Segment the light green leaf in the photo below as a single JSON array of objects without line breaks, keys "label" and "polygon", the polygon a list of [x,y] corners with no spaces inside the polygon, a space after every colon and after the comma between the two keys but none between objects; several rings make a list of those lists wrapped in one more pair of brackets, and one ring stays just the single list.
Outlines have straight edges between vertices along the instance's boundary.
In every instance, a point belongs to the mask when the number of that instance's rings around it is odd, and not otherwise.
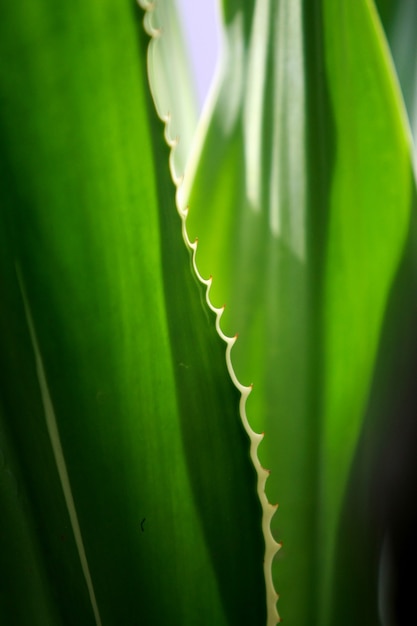
[{"label": "light green leaf", "polygon": [[[372,4],[364,2],[346,7],[328,2],[326,6],[326,37],[328,79],[334,113],[337,141],[328,226],[326,268],[324,291],[324,371],[326,383],[324,398],[324,431],[322,464],[328,468],[322,486],[326,499],[322,537],[330,550],[327,558],[331,559],[331,537],[337,524],[338,494],[342,493],[365,411],[383,321],[389,295],[405,248],[409,227],[413,184],[410,140],[401,98],[398,93],[381,27]],[[360,63],[366,57],[367,63]]]},{"label": "light green leaf", "polygon": [[[265,487],[270,500],[281,505],[272,522],[275,538],[284,542],[273,569],[280,615],[298,625],[343,623],[343,613],[332,613],[332,582],[336,548],[347,536],[338,536],[344,496],[367,405],[389,296],[408,240],[413,184],[409,131],[383,34],[372,2],[365,0],[352,3],[331,0],[320,2],[259,2],[224,2],[225,40],[222,70],[209,118],[202,121],[200,143],[185,179],[182,197],[183,206],[189,205],[189,232],[199,239],[197,264],[204,276],[213,275],[212,298],[216,305],[226,304],[223,327],[227,334],[240,333],[231,357],[238,376],[245,383],[254,382],[254,391],[248,402],[249,421],[254,430],[266,432],[259,450],[261,462],[273,471]],[[378,610],[376,589],[366,599],[373,621]],[[361,608],[343,585],[350,575],[338,580],[356,615]]]},{"label": "light green leaf", "polygon": [[190,78],[190,61],[186,54],[182,31],[175,0],[170,2],[166,0],[153,4],[142,0],[138,2],[148,9],[145,18],[145,28],[153,38],[147,54],[148,77],[155,106],[159,116],[167,125],[167,131],[171,138],[171,144],[176,146],[171,158],[171,167],[174,178],[183,176],[190,151],[197,123],[197,101],[195,87]]}]

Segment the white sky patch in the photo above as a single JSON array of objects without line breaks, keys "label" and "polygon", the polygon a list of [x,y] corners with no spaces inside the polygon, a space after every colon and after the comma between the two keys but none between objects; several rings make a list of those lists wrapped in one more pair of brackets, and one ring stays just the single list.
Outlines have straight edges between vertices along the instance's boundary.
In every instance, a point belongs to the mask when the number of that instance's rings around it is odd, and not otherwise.
[{"label": "white sky patch", "polygon": [[66,503],[83,573],[85,578],[95,619],[96,626],[102,626],[101,620],[86,555],[78,519],[61,443],[54,409],[47,382],[43,363],[32,316],[22,276],[18,265],[16,262],[16,271],[25,311],[26,318],[33,348],[39,385],[45,414],[45,418],[53,452]]},{"label": "white sky patch", "polygon": [[249,48],[248,68],[243,116],[244,143],[246,174],[246,192],[248,199],[255,210],[259,211],[261,202],[262,140],[262,133],[263,107],[265,88],[267,54],[268,48],[270,23],[270,0],[259,0],[256,4]]},{"label": "white sky patch", "polygon": [[182,19],[182,25],[186,38],[186,42],[190,55],[190,60],[196,85],[200,111],[201,111],[209,91],[218,62],[221,33],[220,24],[221,20],[219,3],[214,0],[194,1],[196,0],[176,0]]}]

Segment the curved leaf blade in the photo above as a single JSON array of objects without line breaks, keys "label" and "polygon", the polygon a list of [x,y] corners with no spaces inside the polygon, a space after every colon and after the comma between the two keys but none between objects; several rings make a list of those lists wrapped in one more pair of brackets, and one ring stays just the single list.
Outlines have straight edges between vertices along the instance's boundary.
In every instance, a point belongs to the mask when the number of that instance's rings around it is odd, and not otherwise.
[{"label": "curved leaf blade", "polygon": [[[266,489],[269,499],[281,503],[272,525],[275,536],[285,543],[273,569],[281,614],[298,624],[331,623],[331,584],[343,498],[366,410],[388,300],[408,240],[413,184],[409,131],[383,35],[372,2],[330,2],[224,3],[226,45],[223,71],[209,119],[203,122],[199,149],[192,164],[182,203],[190,207],[189,228],[199,239],[198,264],[204,275],[213,274],[213,297],[218,304],[227,303],[223,326],[227,333],[239,332],[240,338],[232,357],[239,378],[255,385],[248,407],[251,426],[267,433],[259,452],[262,463],[273,470]],[[373,616],[377,610],[376,596],[366,598]]]},{"label": "curved leaf blade", "polygon": [[[238,395],[225,368],[224,347],[200,303],[189,268],[189,257],[181,241],[179,219],[174,227],[174,188],[168,174],[168,149],[161,147],[162,135],[149,99],[144,64],[147,42],[139,19],[129,3],[92,2],[60,7],[46,1],[40,5],[9,5],[1,27],[2,48],[0,118],[2,142],[2,287],[7,308],[3,308],[1,371],[1,395],[10,434],[29,496],[39,540],[42,563],[55,603],[56,623],[103,624],[168,621],[174,624],[239,624],[249,615],[254,623],[264,623],[265,596],[262,566],[263,542],[255,473],[238,413]],[[92,585],[88,584],[74,537],[77,533],[60,472],[55,467],[57,460],[65,464]],[[69,555],[56,550],[53,560],[47,551],[61,533],[64,521]],[[59,447],[47,431],[45,409],[52,406]],[[187,362],[173,338],[175,332],[184,339]],[[23,402],[21,398],[20,371],[29,385]],[[249,560],[243,563],[242,543],[249,543]],[[11,623],[10,607],[5,606],[1,620]],[[48,459],[47,470],[37,464],[41,455]],[[63,562],[66,572],[56,579],[55,572]],[[68,603],[68,588],[78,595]],[[31,457],[31,442],[36,438],[35,455]],[[187,383],[179,384],[186,372]]]}]

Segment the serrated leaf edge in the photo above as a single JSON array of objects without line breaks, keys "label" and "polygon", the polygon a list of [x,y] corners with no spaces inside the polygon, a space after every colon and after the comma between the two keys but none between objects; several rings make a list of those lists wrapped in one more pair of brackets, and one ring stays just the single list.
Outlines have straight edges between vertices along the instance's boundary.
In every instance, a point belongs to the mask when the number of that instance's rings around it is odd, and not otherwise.
[{"label": "serrated leaf edge", "polygon": [[191,241],[188,235],[186,222],[188,214],[188,208],[181,208],[179,193],[184,179],[184,175],[178,175],[174,167],[174,153],[179,141],[179,137],[170,137],[171,114],[167,111],[158,110],[157,97],[153,91],[149,60],[152,53],[152,47],[156,45],[162,34],[161,29],[153,23],[153,17],[157,2],[149,0],[137,0],[140,7],[146,11],[143,22],[145,32],[151,37],[148,48],[148,77],[151,93],[157,114],[165,126],[164,135],[165,140],[170,149],[169,162],[171,177],[176,188],[176,207],[181,220],[183,238],[187,249],[191,251],[193,268],[196,276],[200,283],[206,287],[206,301],[209,308],[216,316],[215,326],[219,336],[226,344],[226,362],[228,371],[232,381],[241,394],[239,409],[240,415],[244,428],[250,439],[250,456],[257,473],[257,492],[262,508],[262,529],[265,541],[264,572],[266,587],[267,617],[267,626],[274,626],[281,621],[277,609],[276,604],[279,597],[274,587],[272,576],[272,563],[275,556],[281,547],[280,543],[276,542],[271,531],[271,520],[277,509],[279,504],[272,505],[268,500],[265,491],[265,485],[270,472],[261,466],[257,453],[258,447],[265,434],[256,433],[250,426],[246,412],[246,405],[247,399],[252,390],[252,385],[248,386],[242,385],[236,375],[232,362],[231,353],[238,336],[230,337],[224,334],[221,327],[221,320],[225,307],[218,308],[213,305],[210,299],[210,291],[212,283],[212,276],[206,279],[200,274],[196,261],[196,254],[199,240]]}]

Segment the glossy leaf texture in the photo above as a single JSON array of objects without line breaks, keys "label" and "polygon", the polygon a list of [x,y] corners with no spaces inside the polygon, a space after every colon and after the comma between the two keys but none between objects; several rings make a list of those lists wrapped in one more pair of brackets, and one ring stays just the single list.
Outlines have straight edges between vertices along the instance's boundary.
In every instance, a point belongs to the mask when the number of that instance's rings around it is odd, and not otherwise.
[{"label": "glossy leaf texture", "polygon": [[[359,623],[379,623],[378,567],[369,567],[370,580],[358,594],[358,561],[339,566],[343,545],[352,553],[367,522],[360,521],[361,530],[344,525],[352,472],[370,486],[374,466],[356,468],[358,444],[364,435],[368,403],[380,405],[384,392],[374,381],[380,367],[392,368],[393,354],[382,356],[386,333],[392,337],[401,327],[400,315],[388,324],[389,310],[412,307],[410,292],[394,289],[395,283],[408,284],[402,273],[413,276],[410,217],[414,200],[410,133],[384,35],[373,3],[366,0],[348,3],[341,0],[232,2],[224,0],[224,39],[223,62],[209,111],[200,128],[200,138],[184,183],[181,203],[189,208],[188,226],[191,236],[199,239],[197,263],[203,275],[213,275],[212,296],[215,305],[227,304],[222,323],[226,334],[240,333],[231,358],[240,381],[255,384],[248,405],[249,422],[255,430],[266,432],[258,453],[262,464],[272,470],[265,489],[270,502],[280,502],[272,522],[273,534],[283,544],[273,569],[280,616],[297,625]],[[378,561],[381,544],[380,532],[363,558]],[[381,430],[387,431],[386,419],[379,413]]]},{"label": "glossy leaf texture", "polygon": [[266,609],[262,562],[264,550],[256,474],[249,456],[249,441],[239,417],[239,393],[229,378],[225,360],[225,345],[216,333],[214,316],[202,302],[204,291],[191,271],[189,254],[183,243],[168,166],[168,150],[150,98],[146,74],[147,37],[142,27],[143,12],[128,1],[97,0],[61,5],[46,0],[39,3],[26,2],[4,6],[0,29],[1,54],[0,73],[1,195],[0,226],[1,341],[0,366],[0,463],[1,531],[0,623],[5,625],[174,624],[264,624]]}]

